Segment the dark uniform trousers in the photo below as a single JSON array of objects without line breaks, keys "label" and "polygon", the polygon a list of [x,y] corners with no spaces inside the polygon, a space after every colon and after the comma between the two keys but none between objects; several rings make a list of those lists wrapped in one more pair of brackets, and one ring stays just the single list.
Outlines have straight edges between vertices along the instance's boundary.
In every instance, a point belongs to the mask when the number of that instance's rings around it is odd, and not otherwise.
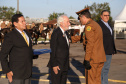
[{"label": "dark uniform trousers", "polygon": [[31,84],[31,79],[30,78],[28,79],[12,79],[14,80],[10,83],[9,81],[9,84]]},{"label": "dark uniform trousers", "polygon": [[67,76],[68,71],[63,71],[59,70],[58,73],[59,74],[55,74],[52,68],[51,70],[51,81],[52,83],[50,84],[66,84]]}]

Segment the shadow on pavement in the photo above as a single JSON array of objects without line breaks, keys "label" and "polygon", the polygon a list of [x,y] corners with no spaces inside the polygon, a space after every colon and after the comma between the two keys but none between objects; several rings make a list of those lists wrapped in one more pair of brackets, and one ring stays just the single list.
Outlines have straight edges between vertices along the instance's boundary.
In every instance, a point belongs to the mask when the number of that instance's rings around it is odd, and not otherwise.
[{"label": "shadow on pavement", "polygon": [[[68,78],[66,78],[70,81],[68,82],[72,82],[81,83],[79,76],[75,71],[77,70],[74,70],[73,70],[70,65],[70,70],[68,70]],[[82,63],[77,60],[76,60],[72,58],[71,63],[76,69],[84,75],[80,75],[82,76],[85,76],[85,69]],[[50,80],[51,78],[50,74],[47,79]],[[48,73],[50,73],[50,69],[49,68]],[[49,84],[50,84],[50,83],[49,82]]]},{"label": "shadow on pavement", "polygon": [[126,51],[117,50],[117,53],[126,54]]},{"label": "shadow on pavement", "polygon": [[[80,79],[77,73],[74,72],[77,70],[82,73],[84,77],[85,75],[85,69],[82,63],[77,60],[76,60],[73,58],[72,57],[71,64],[77,69],[75,70],[74,71],[71,67],[70,70],[68,72],[68,79],[70,82],[74,82],[81,83]],[[71,78],[71,76],[72,76],[72,77]]]},{"label": "shadow on pavement", "polygon": [[[38,80],[39,80],[41,75],[39,74],[40,75],[36,74],[41,72],[40,71],[38,67],[34,66],[33,65],[32,72],[32,77],[31,84],[39,84],[39,81]],[[36,78],[37,80],[35,80]]]},{"label": "shadow on pavement", "polygon": [[[49,67],[48,70],[49,76],[46,78],[49,80],[51,80],[51,74],[50,76],[51,72],[51,69]],[[51,84],[51,81],[49,81],[49,84]]]},{"label": "shadow on pavement", "polygon": [[1,76],[3,73],[4,72],[0,71],[0,78]]}]

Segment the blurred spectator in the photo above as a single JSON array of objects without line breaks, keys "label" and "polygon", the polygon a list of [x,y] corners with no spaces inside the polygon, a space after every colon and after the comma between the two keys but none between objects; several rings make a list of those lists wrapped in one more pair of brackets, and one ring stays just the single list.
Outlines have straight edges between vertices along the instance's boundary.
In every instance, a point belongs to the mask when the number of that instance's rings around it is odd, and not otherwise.
[{"label": "blurred spectator", "polygon": [[42,22],[39,27],[40,32],[41,34],[44,29]]},{"label": "blurred spectator", "polygon": [[35,23],[33,22],[31,26],[31,28],[35,27]]},{"label": "blurred spectator", "polygon": [[5,21],[4,20],[2,24],[1,22],[1,29],[7,28],[6,23],[5,25]]},{"label": "blurred spectator", "polygon": [[28,22],[26,25],[27,30],[28,29],[32,29],[31,28]]},{"label": "blurred spectator", "polygon": [[7,28],[11,28],[12,24],[12,22],[10,22],[7,24]]}]

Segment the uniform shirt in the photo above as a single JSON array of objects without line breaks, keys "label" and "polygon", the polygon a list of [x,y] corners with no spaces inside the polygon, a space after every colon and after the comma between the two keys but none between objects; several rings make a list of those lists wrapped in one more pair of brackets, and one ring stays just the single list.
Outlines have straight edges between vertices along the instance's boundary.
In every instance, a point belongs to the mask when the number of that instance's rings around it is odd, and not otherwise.
[{"label": "uniform shirt", "polygon": [[44,30],[43,25],[40,25],[39,28],[41,34],[43,30]]},{"label": "uniform shirt", "polygon": [[6,28],[6,24],[4,23],[2,23],[1,26],[1,28]]},{"label": "uniform shirt", "polygon": [[35,27],[35,24],[33,24],[32,23],[31,28]]},{"label": "uniform shirt", "polygon": [[7,26],[7,28],[10,28],[11,27],[11,23],[8,23]]},{"label": "uniform shirt", "polygon": [[27,29],[30,29],[30,25],[26,25]]}]

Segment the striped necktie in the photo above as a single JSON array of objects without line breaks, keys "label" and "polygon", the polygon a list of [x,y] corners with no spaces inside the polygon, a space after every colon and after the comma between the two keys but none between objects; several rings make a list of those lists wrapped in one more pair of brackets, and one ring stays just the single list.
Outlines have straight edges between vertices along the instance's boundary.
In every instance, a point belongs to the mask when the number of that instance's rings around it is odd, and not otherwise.
[{"label": "striped necktie", "polygon": [[29,46],[29,45],[28,41],[24,32],[22,32],[23,37],[25,40],[28,46]]},{"label": "striped necktie", "polygon": [[66,32],[64,32],[64,35],[66,39],[68,45],[69,47],[69,40],[68,40]]}]

